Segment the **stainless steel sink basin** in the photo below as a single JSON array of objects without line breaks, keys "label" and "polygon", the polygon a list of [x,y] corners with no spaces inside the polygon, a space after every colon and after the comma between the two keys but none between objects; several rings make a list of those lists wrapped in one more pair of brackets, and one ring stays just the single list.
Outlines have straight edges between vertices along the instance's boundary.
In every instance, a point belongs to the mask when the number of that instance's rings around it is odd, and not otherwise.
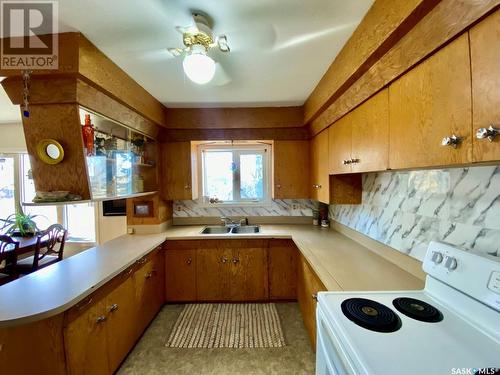
[{"label": "stainless steel sink basin", "polygon": [[230,232],[231,228],[227,227],[219,226],[207,226],[200,232],[203,234],[226,234]]},{"label": "stainless steel sink basin", "polygon": [[232,228],[231,233],[238,234],[243,234],[260,233],[260,227],[258,226],[253,225],[250,225],[246,226],[241,226]]}]

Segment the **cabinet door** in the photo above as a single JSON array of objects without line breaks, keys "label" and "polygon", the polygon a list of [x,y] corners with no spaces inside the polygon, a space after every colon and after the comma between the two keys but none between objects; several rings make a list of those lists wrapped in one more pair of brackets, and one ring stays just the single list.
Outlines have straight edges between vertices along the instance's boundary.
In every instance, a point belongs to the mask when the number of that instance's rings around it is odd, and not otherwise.
[{"label": "cabinet door", "polygon": [[2,374],[39,374],[62,375],[67,373],[65,366],[65,358],[63,338],[63,315],[61,314],[39,321],[0,328],[0,365]]},{"label": "cabinet door", "polygon": [[106,321],[106,304],[103,296],[99,297],[99,290],[98,292],[73,308],[66,313],[66,322],[64,330],[64,340],[68,373],[72,375],[78,374],[93,375],[107,375],[111,373],[108,362],[107,348]]},{"label": "cabinet door", "polygon": [[132,277],[134,286],[134,302],[136,307],[135,310],[135,327],[137,336],[140,336],[149,323],[152,317],[150,316],[149,309],[150,311],[149,305],[151,304],[150,297],[152,293],[152,287],[150,279],[152,277],[153,265],[148,256],[138,262],[139,263]]},{"label": "cabinet door", "polygon": [[170,142],[162,144],[162,185],[164,199],[169,200],[189,200],[197,198],[196,189],[193,178],[197,172],[192,170],[195,164],[195,156],[193,153],[190,142]]},{"label": "cabinet door", "polygon": [[305,326],[310,338],[314,351],[316,347],[316,298],[318,291],[325,291],[326,289],[315,273],[301,254],[299,260],[297,273],[298,283],[297,290],[298,300]]},{"label": "cabinet door", "polygon": [[106,337],[108,352],[108,359],[109,367],[111,372],[115,371],[133,346],[138,337],[137,332],[134,326],[135,322],[134,318],[136,309],[134,298],[133,282],[131,275],[120,275],[119,278],[123,277],[124,281],[108,294],[105,299],[105,305],[107,314],[106,331]]},{"label": "cabinet door", "polygon": [[223,246],[228,248],[232,255],[230,261],[231,272],[230,297],[230,301],[247,301],[268,300],[268,279],[267,254],[268,240],[230,240],[224,241]]},{"label": "cabinet door", "polygon": [[310,193],[309,184],[309,141],[275,141],[273,146],[274,162],[274,192],[273,197],[276,199],[295,199],[308,198]]},{"label": "cabinet door", "polygon": [[487,139],[476,139],[475,132],[481,128],[487,128],[490,126],[500,130],[500,76],[499,72],[500,50],[500,10],[497,11],[470,30],[472,77],[473,119],[473,150],[475,162],[490,161],[496,161],[500,160],[500,135],[497,135],[491,142]]},{"label": "cabinet door", "polygon": [[352,150],[351,152],[353,161],[351,165],[353,172],[366,172],[386,170],[388,168],[389,136],[389,126],[388,89],[384,89],[352,112],[351,118],[352,124]]},{"label": "cabinet door", "polygon": [[[390,168],[395,169],[450,165],[472,162],[471,150],[472,146],[471,134],[472,130],[471,115],[471,81],[468,37],[466,33],[407,73],[389,87],[390,146],[389,161]],[[443,137],[451,137],[453,135],[463,138],[457,148],[450,146],[442,146]]]},{"label": "cabinet door", "polygon": [[310,142],[310,150],[311,174],[310,178],[311,192],[311,198],[318,200],[324,203],[329,203],[329,179],[328,156],[328,131],[323,131],[314,137]]},{"label": "cabinet door", "polygon": [[218,247],[219,241],[215,240],[203,242],[202,247],[196,250],[196,282],[197,300],[202,301],[216,301],[227,300],[230,295],[230,285],[231,281],[230,276],[231,269],[230,267],[231,253],[230,249]]},{"label": "cabinet door", "polygon": [[[177,246],[173,243],[167,242],[167,249],[165,255],[165,280],[166,300],[170,302],[175,301],[196,301],[196,252],[195,247],[192,247],[187,244],[188,248],[177,248],[180,246],[184,247],[180,242],[174,241],[179,245]],[[185,241],[189,243],[193,241]]]},{"label": "cabinet door", "polygon": [[297,297],[297,260],[298,250],[292,241],[288,240],[270,240],[268,255],[269,285],[269,298],[272,300],[295,300]]},{"label": "cabinet door", "polygon": [[329,161],[329,173],[334,174],[350,173],[352,169],[351,164],[351,160],[352,156],[351,152],[352,148],[352,114],[350,113],[340,119],[328,128],[329,142],[329,149],[328,153]]}]

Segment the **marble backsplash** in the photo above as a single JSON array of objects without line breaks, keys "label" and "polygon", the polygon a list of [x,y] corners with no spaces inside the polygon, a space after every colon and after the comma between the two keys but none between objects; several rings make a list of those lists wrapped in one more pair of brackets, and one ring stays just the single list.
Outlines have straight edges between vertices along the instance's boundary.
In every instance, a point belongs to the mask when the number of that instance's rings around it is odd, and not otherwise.
[{"label": "marble backsplash", "polygon": [[414,171],[372,173],[363,175],[363,200],[361,205],[330,205],[329,210],[330,218],[413,257],[422,260],[425,254],[429,241],[435,240],[449,243],[466,250],[472,250],[500,257],[500,166],[477,167]]},{"label": "marble backsplash", "polygon": [[173,218],[200,217],[219,217],[223,216],[234,217],[244,216],[248,217],[263,216],[312,216],[312,210],[314,207],[314,201],[305,199],[275,199],[269,204],[261,206],[247,206],[211,207],[194,200],[173,201]]}]

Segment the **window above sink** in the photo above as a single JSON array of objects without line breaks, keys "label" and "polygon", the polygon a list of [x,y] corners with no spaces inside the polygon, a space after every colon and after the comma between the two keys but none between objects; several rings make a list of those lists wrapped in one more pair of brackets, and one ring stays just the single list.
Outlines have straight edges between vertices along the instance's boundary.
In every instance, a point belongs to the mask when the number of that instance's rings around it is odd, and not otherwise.
[{"label": "window above sink", "polygon": [[198,172],[199,189],[201,193],[200,203],[210,207],[216,206],[245,205],[255,205],[260,206],[270,204],[271,198],[271,145],[263,141],[243,142],[231,142],[216,142],[198,145]]}]

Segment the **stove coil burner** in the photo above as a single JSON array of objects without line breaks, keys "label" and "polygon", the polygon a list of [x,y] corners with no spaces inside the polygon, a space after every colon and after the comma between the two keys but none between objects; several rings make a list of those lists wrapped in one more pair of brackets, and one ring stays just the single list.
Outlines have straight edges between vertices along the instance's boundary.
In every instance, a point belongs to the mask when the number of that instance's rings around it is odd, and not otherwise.
[{"label": "stove coil burner", "polygon": [[420,321],[433,323],[442,321],[443,317],[442,313],[437,309],[431,305],[423,301],[411,298],[403,297],[394,299],[393,304],[396,309],[403,314],[409,317]]},{"label": "stove coil burner", "polygon": [[344,300],[341,304],[341,309],[345,316],[356,324],[367,329],[378,332],[396,332],[401,326],[401,321],[397,315],[389,308],[377,302],[371,300],[360,298],[351,298]]}]

